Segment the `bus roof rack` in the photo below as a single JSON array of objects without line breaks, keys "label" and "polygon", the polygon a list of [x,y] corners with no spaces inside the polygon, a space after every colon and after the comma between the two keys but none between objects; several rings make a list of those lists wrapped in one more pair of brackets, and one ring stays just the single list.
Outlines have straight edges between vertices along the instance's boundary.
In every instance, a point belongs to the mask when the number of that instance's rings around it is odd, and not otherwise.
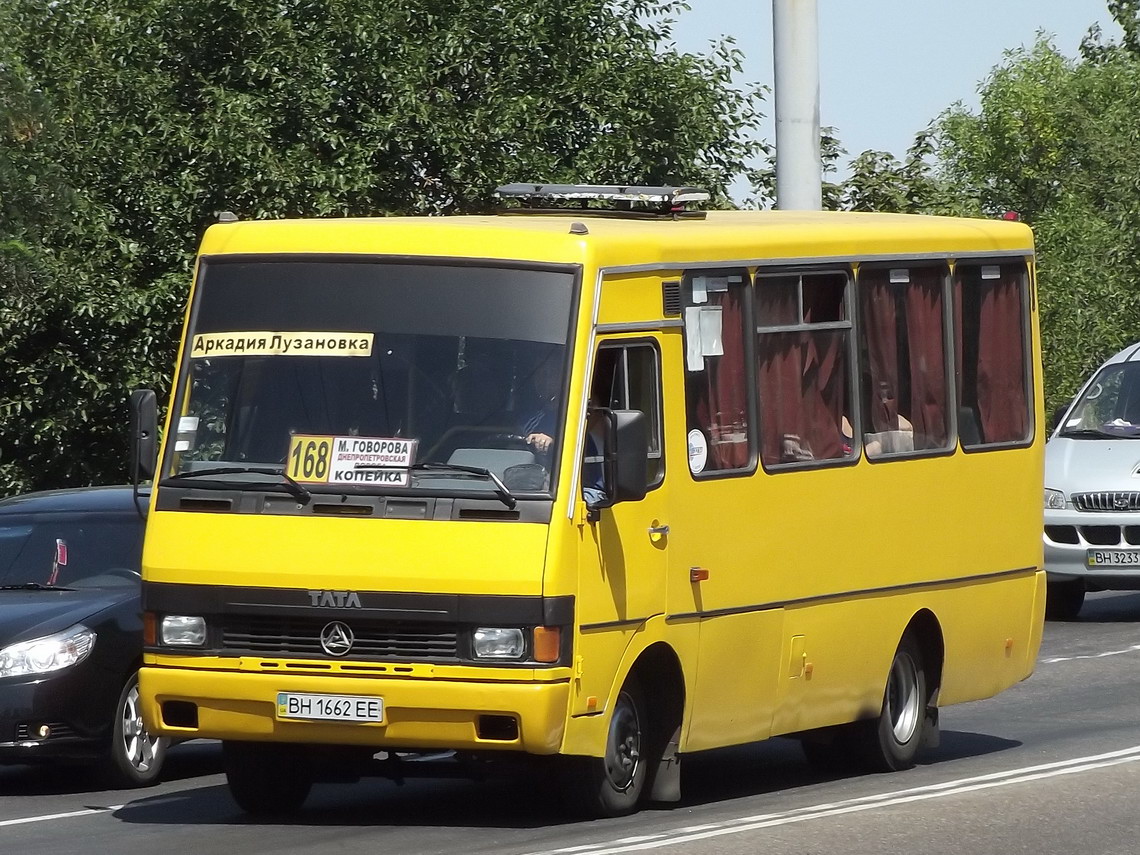
[{"label": "bus roof rack", "polygon": [[707,201],[711,196],[706,190],[692,187],[550,184],[516,183],[499,186],[493,194],[501,201],[512,200],[519,202],[519,207],[500,207],[500,213],[516,214],[535,213],[541,214],[564,213],[568,210],[595,216],[604,216],[666,218],[691,217],[704,218],[705,211],[686,209],[687,204]]}]

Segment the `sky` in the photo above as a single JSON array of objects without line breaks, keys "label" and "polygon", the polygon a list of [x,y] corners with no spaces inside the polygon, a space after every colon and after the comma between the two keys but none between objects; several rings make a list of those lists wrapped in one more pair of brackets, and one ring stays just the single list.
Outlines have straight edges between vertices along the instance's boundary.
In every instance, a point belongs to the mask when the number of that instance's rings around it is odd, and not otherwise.
[{"label": "sky", "polygon": [[[821,125],[834,127],[848,158],[868,149],[887,151],[901,158],[919,131],[957,100],[976,110],[978,88],[1008,49],[1032,45],[1040,29],[1051,35],[1055,46],[1066,56],[1075,57],[1080,42],[1092,24],[1099,23],[1106,37],[1117,39],[1121,33],[1107,10],[1106,0],[818,0]],[[707,53],[710,41],[729,34],[744,53],[744,72],[737,82],[773,85],[772,28],[772,0],[689,0],[692,9],[677,16],[673,39],[681,51]],[[761,137],[774,143],[773,104],[770,94],[761,109],[766,117]]]}]

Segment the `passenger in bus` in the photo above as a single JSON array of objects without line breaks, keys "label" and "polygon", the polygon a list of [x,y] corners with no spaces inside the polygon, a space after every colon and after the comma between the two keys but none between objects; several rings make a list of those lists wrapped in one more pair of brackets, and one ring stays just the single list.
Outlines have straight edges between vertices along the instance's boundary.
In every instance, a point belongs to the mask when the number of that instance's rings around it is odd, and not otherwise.
[{"label": "passenger in bus", "polygon": [[[863,445],[864,453],[870,457],[876,457],[886,453],[894,453],[913,450],[913,425],[902,413],[896,415],[898,428],[894,430],[875,432],[863,432]],[[845,415],[842,420],[842,429],[845,453],[851,453],[853,439],[853,429],[848,419]]]}]

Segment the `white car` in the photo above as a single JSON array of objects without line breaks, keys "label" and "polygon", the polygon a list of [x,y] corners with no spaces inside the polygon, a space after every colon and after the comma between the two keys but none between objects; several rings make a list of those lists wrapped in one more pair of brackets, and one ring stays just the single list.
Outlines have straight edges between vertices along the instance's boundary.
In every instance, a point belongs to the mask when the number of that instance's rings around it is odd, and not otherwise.
[{"label": "white car", "polygon": [[1117,353],[1100,367],[1060,416],[1045,449],[1044,558],[1048,582],[1047,617],[1066,620],[1077,617],[1087,590],[1140,590],[1140,342]]}]

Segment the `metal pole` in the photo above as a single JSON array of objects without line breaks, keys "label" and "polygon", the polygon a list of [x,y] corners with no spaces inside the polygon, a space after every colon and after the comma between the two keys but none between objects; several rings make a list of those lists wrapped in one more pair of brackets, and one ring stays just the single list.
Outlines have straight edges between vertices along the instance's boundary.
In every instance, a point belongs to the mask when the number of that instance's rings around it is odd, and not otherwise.
[{"label": "metal pole", "polygon": [[822,167],[820,149],[818,29],[817,0],[773,0],[773,35],[775,123],[776,207],[783,210],[820,210],[822,206]]}]

